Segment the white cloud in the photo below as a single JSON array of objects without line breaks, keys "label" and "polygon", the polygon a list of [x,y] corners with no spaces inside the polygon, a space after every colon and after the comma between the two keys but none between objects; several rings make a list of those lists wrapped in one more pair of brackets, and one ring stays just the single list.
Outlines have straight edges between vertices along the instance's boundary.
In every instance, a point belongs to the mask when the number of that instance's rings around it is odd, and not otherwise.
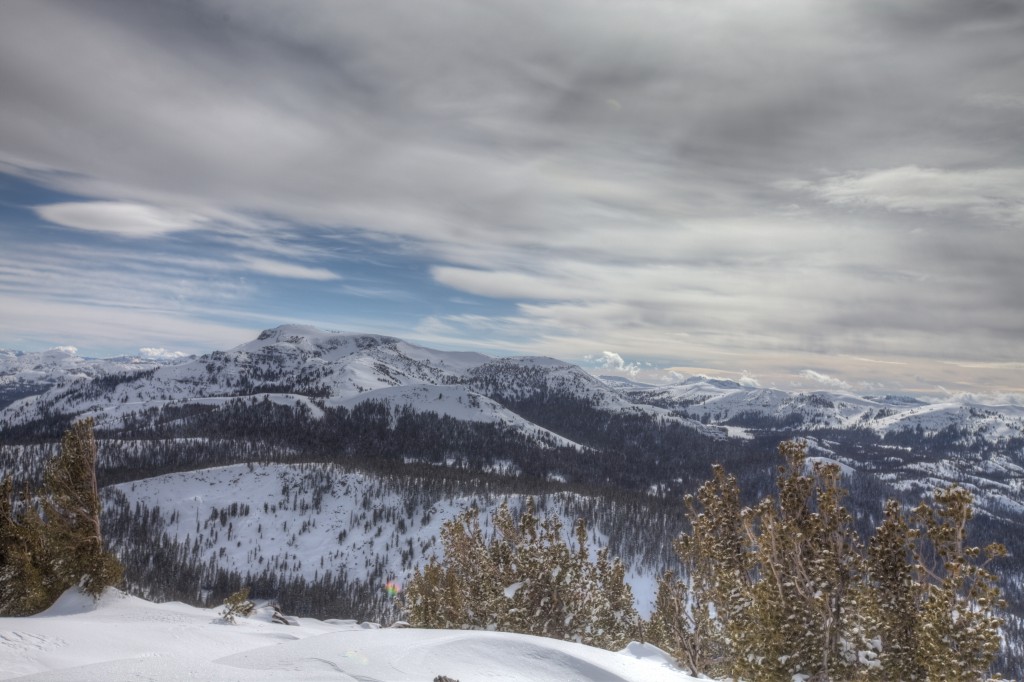
[{"label": "white cloud", "polygon": [[801,377],[829,387],[844,390],[851,390],[851,385],[845,381],[810,369],[804,369],[799,374]]},{"label": "white cloud", "polygon": [[40,205],[33,208],[41,218],[55,224],[83,230],[116,234],[124,237],[145,238],[161,236],[174,232],[198,229],[204,226],[206,219],[193,213],[169,210],[137,203],[102,201],[70,202]]},{"label": "white cloud", "polygon": [[615,352],[604,350],[599,356],[589,355],[584,356],[585,360],[592,363],[596,367],[602,369],[625,373],[634,378],[646,369],[651,367],[650,363],[641,363],[637,362],[627,363],[621,355]]},{"label": "white cloud", "polygon": [[339,275],[325,268],[313,267],[256,257],[245,256],[240,258],[247,268],[255,272],[277,277],[321,281],[327,281],[341,279]]},{"label": "white cloud", "polygon": [[740,377],[737,381],[740,385],[747,387],[754,388],[759,388],[760,384],[758,380],[753,376],[746,371],[743,371]]},{"label": "white cloud", "polygon": [[170,351],[161,347],[144,347],[139,349],[140,355],[147,358],[162,360],[176,359],[186,357],[190,354],[180,351]]},{"label": "white cloud", "polygon": [[972,369],[989,369],[1007,371],[1024,371],[1024,362],[979,362],[957,361],[948,361],[945,363],[960,367]]},{"label": "white cloud", "polygon": [[1008,93],[985,93],[970,97],[968,101],[972,104],[981,107],[1000,110],[1024,110],[1024,95]]},{"label": "white cloud", "polygon": [[[4,332],[11,338],[38,338],[44,334],[55,340],[71,337],[91,355],[102,356],[112,355],[127,351],[125,344],[139,338],[156,339],[169,345],[188,348],[196,352],[228,348],[256,337],[260,328],[254,325],[233,325],[204,320],[189,312],[170,311],[161,309],[144,309],[97,303],[85,304],[60,301],[25,295],[11,296],[0,291],[0,309],[4,309]],[[60,324],[55,327],[52,320],[59,320]]]},{"label": "white cloud", "polygon": [[623,358],[617,353],[609,351],[602,351],[601,358],[599,364],[604,367],[611,369],[623,370],[626,368],[626,364]]},{"label": "white cloud", "polygon": [[53,347],[47,350],[59,351],[71,354],[78,354],[78,348],[74,346],[70,345],[59,345]]}]

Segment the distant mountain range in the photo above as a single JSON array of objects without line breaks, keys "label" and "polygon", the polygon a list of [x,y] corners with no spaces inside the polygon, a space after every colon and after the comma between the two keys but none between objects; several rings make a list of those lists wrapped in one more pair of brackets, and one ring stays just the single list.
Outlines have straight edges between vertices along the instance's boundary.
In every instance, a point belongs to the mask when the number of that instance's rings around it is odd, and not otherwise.
[{"label": "distant mountain range", "polygon": [[[601,449],[606,446],[579,425],[607,418],[686,429],[695,439],[773,442],[791,436],[809,437],[816,452],[905,487],[928,479],[976,481],[981,491],[998,498],[998,507],[1021,507],[1020,483],[1024,475],[1024,407],[957,400],[927,402],[909,396],[873,396],[834,391],[799,392],[748,386],[728,380],[694,376],[670,385],[652,386],[617,377],[596,377],[577,366],[547,357],[492,358],[479,353],[439,351],[382,335],[327,332],[309,326],[287,325],[264,331],[257,338],[232,349],[168,361],[145,358],[86,359],[67,348],[34,353],[0,351],[0,396],[10,402],[0,412],[0,429],[50,422],[56,417],[94,416],[97,427],[114,433],[141,414],[164,410],[215,409],[247,399],[302,410],[308,419],[321,420],[326,410],[353,410],[371,405],[396,413],[429,415],[465,423],[488,424],[519,435],[542,448]],[[589,416],[574,421],[565,413],[582,410]],[[958,461],[954,468],[938,465],[951,457]]]},{"label": "distant mountain range", "polygon": [[[747,437],[750,431],[770,429],[866,429],[882,434],[921,429],[930,435],[952,428],[998,446],[1024,436],[1024,406],[987,404],[962,399],[926,402],[914,397],[897,395],[872,396],[833,391],[794,391],[746,386],[730,380],[693,376],[675,384],[655,386],[616,376],[596,377],[577,366],[546,357],[492,358],[479,353],[440,351],[418,346],[389,336],[327,332],[309,326],[287,325],[262,332],[257,339],[229,350],[170,361],[143,357],[83,358],[71,349],[61,348],[40,352],[0,351],[0,425],[31,421],[45,411],[96,417],[100,424],[115,425],[125,413],[171,404],[210,404],[242,396],[268,398],[276,402],[348,408],[372,400],[469,421],[503,422],[540,433],[501,405],[542,393],[567,395],[584,400],[603,411],[642,414],[680,421],[711,436]],[[94,384],[97,379],[105,380],[99,391]]]}]

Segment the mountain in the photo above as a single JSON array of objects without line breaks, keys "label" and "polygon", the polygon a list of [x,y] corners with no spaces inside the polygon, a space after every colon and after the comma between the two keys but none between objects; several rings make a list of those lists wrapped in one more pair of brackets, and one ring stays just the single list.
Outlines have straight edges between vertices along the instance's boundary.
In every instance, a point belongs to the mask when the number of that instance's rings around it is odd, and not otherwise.
[{"label": "mountain", "polygon": [[0,409],[22,398],[42,393],[59,384],[64,384],[79,380],[89,380],[108,375],[152,369],[167,361],[140,357],[122,357],[103,359],[81,357],[73,346],[63,346],[40,352],[27,352],[0,349]]},{"label": "mountain", "polygon": [[[699,376],[666,386],[649,386],[622,379],[599,378],[570,363],[543,357],[492,358],[478,353],[437,351],[383,335],[323,331],[309,326],[287,325],[265,331],[248,343],[169,364],[135,358],[88,360],[65,348],[32,354],[5,351],[0,356],[3,385],[34,393],[0,409],[0,429],[25,445],[50,436],[73,418],[92,416],[100,430],[118,442],[129,432],[135,441],[159,434],[192,439],[230,438],[238,425],[260,413],[254,434],[277,422],[303,426],[305,438],[321,440],[320,458],[332,440],[348,451],[386,451],[389,457],[505,470],[567,481],[627,485],[640,489],[656,484],[665,495],[674,491],[673,481],[698,475],[710,461],[743,460],[785,438],[809,437],[819,453],[902,489],[914,488],[922,477],[934,481],[963,480],[985,498],[980,505],[994,515],[1022,504],[1018,483],[1024,473],[1024,406],[986,405],[964,400],[932,402],[902,396],[864,396],[835,391],[794,392]],[[211,462],[196,454],[191,463],[155,465],[161,470],[245,461],[244,454],[228,457],[223,446]],[[145,453],[130,459],[122,442],[112,448],[109,457],[143,464]],[[0,465],[14,460],[0,448]],[[388,439],[374,437],[377,427],[387,430]]]},{"label": "mountain", "polygon": [[742,428],[867,429],[881,435],[919,429],[932,434],[950,428],[967,431],[994,445],[1024,436],[1024,405],[987,405],[962,399],[934,402],[927,402],[908,396],[861,396],[848,392],[823,391],[797,392],[746,386],[727,380],[692,377],[682,383],[664,386],[625,389],[625,395],[635,402],[659,406],[713,424]]},{"label": "mountain", "polygon": [[[117,426],[126,414],[173,404],[216,405],[237,397],[266,398],[282,405],[304,405],[315,414],[323,407],[351,407],[370,401],[472,421],[503,423],[567,445],[544,429],[522,423],[509,405],[554,397],[582,401],[597,410],[676,420],[713,437],[745,437],[749,431],[869,430],[881,436],[913,431],[931,434],[954,431],[993,445],[1013,445],[1024,436],[1024,405],[985,405],[963,400],[928,402],[901,396],[860,396],[847,392],[825,391],[798,392],[746,386],[734,381],[698,376],[667,386],[644,385],[619,377],[595,377],[574,365],[550,358],[520,357],[494,359],[478,353],[437,351],[383,335],[327,332],[308,326],[286,325],[262,332],[257,339],[231,349],[169,363],[141,358],[86,359],[67,347],[34,354],[0,350],[0,393],[8,404],[0,412],[0,423],[9,425],[39,420],[43,414],[93,415],[101,425]],[[703,428],[695,422],[720,428]]]},{"label": "mountain", "polygon": [[[238,397],[267,399],[278,404],[301,405],[317,416],[327,407],[352,407],[374,400],[391,408],[433,413],[459,420],[500,423],[549,443],[573,448],[578,445],[522,418],[502,406],[504,402],[534,396],[540,392],[570,396],[587,401],[600,410],[667,415],[665,409],[633,404],[601,381],[573,365],[548,358],[517,358],[493,359],[477,353],[436,351],[382,335],[325,332],[308,326],[288,325],[262,332],[257,339],[226,351],[218,351],[175,365],[126,366],[110,363],[91,377],[67,371],[62,380],[50,390],[16,402],[0,412],[0,423],[13,424],[33,422],[50,413],[94,417],[98,426],[114,428],[123,425],[125,416],[170,405],[217,405]],[[691,423],[692,428],[703,429],[700,424]],[[85,381],[100,376],[104,381]]]}]

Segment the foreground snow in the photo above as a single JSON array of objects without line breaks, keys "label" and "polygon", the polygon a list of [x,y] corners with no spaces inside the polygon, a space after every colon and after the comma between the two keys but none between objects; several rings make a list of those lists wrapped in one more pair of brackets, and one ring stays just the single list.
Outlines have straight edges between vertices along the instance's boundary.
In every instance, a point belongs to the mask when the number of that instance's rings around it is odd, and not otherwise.
[{"label": "foreground snow", "polygon": [[0,618],[0,679],[103,681],[141,679],[156,681],[195,680],[261,682],[297,680],[318,680],[376,682],[430,682],[437,674],[467,682],[483,680],[638,682],[685,682],[693,679],[676,670],[662,652],[652,646],[635,644],[618,653],[550,639],[502,633],[379,628],[351,621],[299,619],[299,627],[274,624],[267,608],[233,626],[222,623],[216,610],[195,608],[179,603],[153,604],[110,589],[97,603],[71,590],[46,612],[30,618]]}]

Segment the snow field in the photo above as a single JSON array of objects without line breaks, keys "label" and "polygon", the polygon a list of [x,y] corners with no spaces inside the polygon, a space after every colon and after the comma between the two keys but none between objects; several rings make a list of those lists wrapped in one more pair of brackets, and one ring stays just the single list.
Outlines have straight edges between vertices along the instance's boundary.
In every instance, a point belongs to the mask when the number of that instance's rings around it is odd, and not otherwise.
[{"label": "snow field", "polygon": [[378,628],[350,621],[299,619],[299,627],[272,623],[270,608],[260,608],[252,618],[239,619],[237,626],[223,624],[216,609],[200,609],[177,603],[153,604],[109,588],[97,603],[72,589],[45,613],[25,618],[0,618],[0,679],[43,681],[109,682],[115,680],[243,682],[283,682],[296,681],[423,682],[442,674],[466,682],[503,679],[512,682],[689,682],[694,679],[681,673],[663,652],[650,645],[632,644],[621,652],[610,652],[578,644],[530,636],[501,633]]}]

